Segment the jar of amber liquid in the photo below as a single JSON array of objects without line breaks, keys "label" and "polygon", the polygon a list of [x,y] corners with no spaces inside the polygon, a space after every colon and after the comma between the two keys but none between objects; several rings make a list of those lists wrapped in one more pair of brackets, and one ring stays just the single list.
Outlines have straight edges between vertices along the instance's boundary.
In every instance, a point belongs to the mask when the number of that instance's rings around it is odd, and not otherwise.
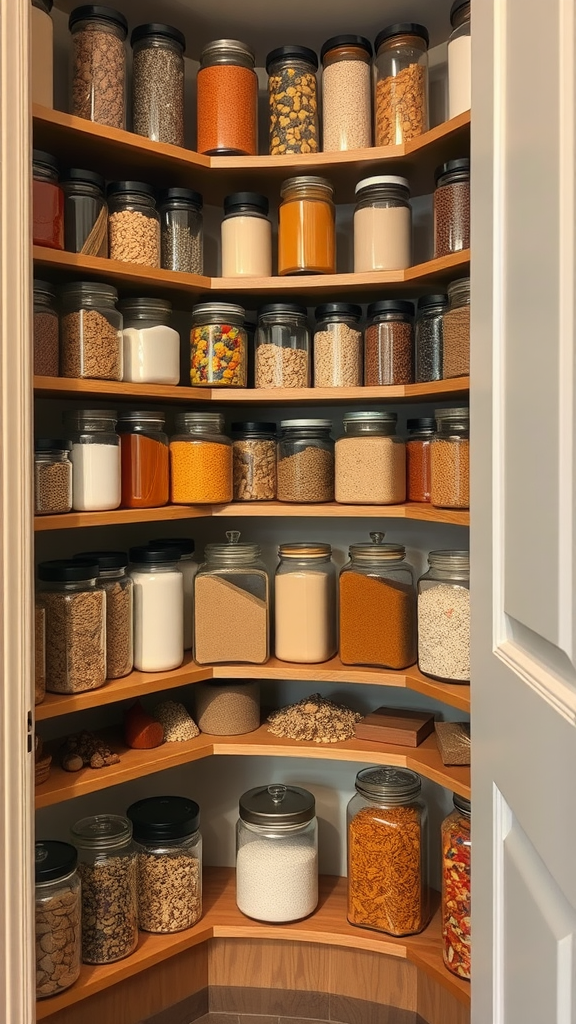
[{"label": "jar of amber liquid", "polygon": [[278,272],[280,276],[303,273],[331,274],[336,272],[335,215],[332,184],[324,178],[312,176],[299,176],[285,180],[281,187],[281,204],[279,208],[278,247]]}]

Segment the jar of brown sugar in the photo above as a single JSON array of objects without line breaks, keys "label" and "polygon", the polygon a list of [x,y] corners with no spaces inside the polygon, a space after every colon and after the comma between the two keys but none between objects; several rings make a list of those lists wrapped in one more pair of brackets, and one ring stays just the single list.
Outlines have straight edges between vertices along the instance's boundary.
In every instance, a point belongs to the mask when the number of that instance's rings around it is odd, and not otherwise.
[{"label": "jar of brown sugar", "polygon": [[469,375],[470,370],[470,278],[462,278],[448,285],[449,308],[443,313],[443,379]]},{"label": "jar of brown sugar", "polygon": [[332,425],[330,420],[314,419],[293,419],[281,421],[281,436],[278,446],[277,477],[277,496],[280,501],[299,503],[319,503],[334,501],[334,443],[330,436]]},{"label": "jar of brown sugar", "polygon": [[126,83],[126,56],[125,43],[128,25],[124,15],[111,8],[98,5],[84,5],[72,11],[69,18],[69,29],[72,35],[72,85],[71,114],[105,125],[122,129],[126,127],[125,99]]},{"label": "jar of brown sugar", "polygon": [[434,194],[434,237],[435,241],[434,254],[436,258],[470,248],[470,161],[467,157],[448,161],[436,169],[435,174],[436,188]]},{"label": "jar of brown sugar", "polygon": [[266,69],[268,74],[269,108],[269,151],[271,155],[314,153],[319,151],[319,127],[316,73],[318,69],[318,59],[314,51],[304,46],[290,44],[276,48],[266,56]]},{"label": "jar of brown sugar", "polygon": [[408,437],[406,443],[407,495],[407,501],[424,502],[430,502],[431,472],[431,445],[436,429],[436,420],[430,416],[407,420]]},{"label": "jar of brown sugar", "polygon": [[330,274],[336,272],[336,248],[335,215],[332,184],[324,178],[312,176],[299,176],[285,180],[281,187],[281,203],[279,208],[278,245],[278,272],[279,276],[303,273]]},{"label": "jar of brown sugar", "polygon": [[371,411],[347,413],[343,418],[344,435],[335,443],[335,500],[340,503],[351,504],[397,504],[406,500],[406,462],[404,441],[396,435],[397,414],[387,412]]},{"label": "jar of brown sugar", "polygon": [[160,268],[160,218],[156,206],[154,189],[148,184],[135,181],[120,181],[111,183],[108,187],[109,213],[109,259],[157,268]]},{"label": "jar of brown sugar", "polygon": [[372,69],[371,65],[372,47],[370,41],[361,36],[344,34],[332,37],[325,42],[321,49],[322,73],[323,126],[323,152],[330,152],[352,150],[372,146]]},{"label": "jar of brown sugar", "polygon": [[406,22],[389,26],[379,33],[375,41],[375,146],[400,145],[428,131],[428,53],[429,35],[427,29],[419,24]]},{"label": "jar of brown sugar", "polygon": [[368,319],[364,341],[364,382],[366,386],[408,384],[413,382],[413,304],[405,300],[384,300],[369,304],[367,310]]},{"label": "jar of brown sugar", "polygon": [[59,372],[59,320],[55,305],[55,291],[52,285],[47,282],[35,279],[34,283],[33,338],[33,371],[35,375],[57,377]]},{"label": "jar of brown sugar", "polygon": [[197,78],[197,149],[199,153],[210,155],[258,155],[258,119],[257,115],[258,93],[258,82],[255,70],[255,54],[247,44],[234,39],[220,39],[206,44],[201,54],[201,65]]},{"label": "jar of brown sugar", "polygon": [[437,431],[431,446],[431,504],[441,508],[469,509],[469,412],[467,408],[451,408],[436,410],[435,415],[437,426]]}]

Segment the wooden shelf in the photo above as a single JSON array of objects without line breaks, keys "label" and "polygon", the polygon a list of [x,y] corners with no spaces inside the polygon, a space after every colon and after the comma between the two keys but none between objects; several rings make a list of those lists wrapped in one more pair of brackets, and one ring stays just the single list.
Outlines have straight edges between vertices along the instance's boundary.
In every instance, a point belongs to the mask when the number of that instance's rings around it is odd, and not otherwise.
[{"label": "wooden shelf", "polygon": [[435,508],[425,503],[408,503],[401,505],[348,505],[333,503],[303,505],[278,502],[261,502],[255,503],[239,502],[220,506],[212,506],[211,515],[215,517],[266,517],[333,518],[388,518],[417,520],[463,526],[469,526],[469,512]]},{"label": "wooden shelf", "polygon": [[57,515],[41,515],[34,518],[34,532],[115,525],[115,526],[135,523],[168,521],[197,518],[207,518],[211,516],[210,506],[198,506],[169,505],[158,508],[148,509],[118,509],[109,511],[87,512],[74,512]]}]

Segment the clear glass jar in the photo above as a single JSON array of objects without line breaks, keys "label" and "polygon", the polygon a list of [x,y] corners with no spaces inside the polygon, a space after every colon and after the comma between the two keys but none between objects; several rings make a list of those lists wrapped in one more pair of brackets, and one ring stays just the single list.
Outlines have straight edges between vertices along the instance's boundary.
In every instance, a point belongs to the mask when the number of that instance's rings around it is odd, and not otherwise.
[{"label": "clear glass jar", "polygon": [[178,384],[180,379],[180,335],[171,325],[172,307],[170,302],[156,298],[130,298],[120,301],[119,308],[123,317],[123,380],[139,383]]},{"label": "clear glass jar", "polygon": [[420,796],[422,779],[413,771],[389,766],[363,768],[356,776],[356,793],[347,807],[348,839],[348,920],[351,924],[380,931],[399,937],[421,932],[428,923],[430,916],[428,865],[428,815],[426,805]]},{"label": "clear glass jar", "polygon": [[315,910],[318,902],[318,832],[314,796],[306,790],[297,787],[275,784],[249,790],[240,797],[236,842],[236,903],[241,912],[253,919],[276,923],[283,923],[305,918]]},{"label": "clear glass jar", "polygon": [[404,440],[396,435],[397,414],[372,411],[347,413],[343,417],[344,435],[337,440],[335,446],[335,499],[337,503],[354,504],[398,504],[406,501],[406,454]]},{"label": "clear glass jar", "polygon": [[175,504],[223,504],[233,500],[232,440],[224,435],[224,417],[218,413],[185,413],[176,415],[176,434],[170,439],[171,493],[171,502]]},{"label": "clear glass jar", "polygon": [[316,53],[307,47],[296,45],[286,45],[277,48],[268,53],[266,60],[266,69],[268,76],[269,108],[269,151],[271,155],[314,153],[319,152],[319,126],[316,73],[318,69],[318,59]]},{"label": "clear glass jar", "polygon": [[46,691],[46,612],[44,607],[36,600],[35,607],[34,661],[35,667],[35,705],[40,704],[44,700]]},{"label": "clear glass jar", "polygon": [[469,375],[470,371],[470,278],[462,278],[448,285],[449,308],[443,313],[443,379]]},{"label": "clear glass jar", "polygon": [[294,663],[311,664],[324,662],[333,657],[337,650],[336,627],[336,569],[332,559],[332,550],[330,544],[307,542],[279,545],[278,554],[280,559],[275,578],[275,656],[281,660]]},{"label": "clear glass jar", "polygon": [[336,272],[336,251],[335,210],[333,200],[333,187],[326,179],[313,176],[300,176],[285,180],[281,187],[281,203],[279,208],[278,245],[278,272],[280,276],[304,273],[330,274]]},{"label": "clear glass jar", "polygon": [[209,43],[202,49],[201,64],[197,77],[197,152],[208,155],[234,155],[255,156],[258,152],[258,81],[255,69],[255,55],[251,47],[241,41],[230,39],[219,39]]},{"label": "clear glass jar", "polygon": [[305,388],[311,385],[311,340],[306,307],[289,303],[273,303],[261,307],[258,312],[258,323],[255,348],[255,388]]},{"label": "clear glass jar", "polygon": [[266,197],[257,193],[247,192],[238,192],[224,197],[224,216],[221,226],[221,277],[272,277],[272,226],[268,217],[269,203]]},{"label": "clear glass jar", "polygon": [[173,271],[201,275],[203,271],[203,198],[197,191],[184,188],[170,188],[161,193],[158,203],[161,225],[161,268]]},{"label": "clear glass jar", "polygon": [[365,37],[345,34],[332,37],[324,43],[321,50],[322,74],[322,95],[323,117],[322,148],[324,152],[344,151],[370,147],[372,143],[372,69],[371,65],[372,49],[371,43]]},{"label": "clear glass jar", "polygon": [[160,218],[156,207],[154,190],[150,185],[135,181],[118,181],[110,184],[107,190],[109,209],[109,258],[114,260],[156,268],[160,268]]},{"label": "clear glass jar", "polygon": [[233,439],[233,469],[234,501],[270,501],[276,499],[276,451],[277,447],[276,436],[276,424],[272,422],[250,422],[233,422],[231,428]]},{"label": "clear glass jar", "polygon": [[134,587],[134,668],[143,672],[157,672],[173,670],[181,665],[184,655],[183,623],[184,619],[184,587],[183,576],[179,569],[180,551],[173,546],[153,549],[141,546],[130,549],[131,575]]},{"label": "clear glass jar", "polygon": [[[240,533],[236,531],[227,531],[227,544],[207,544],[205,548],[205,562],[200,565],[195,581],[194,604],[194,657],[199,664],[240,663],[264,664],[269,658],[269,583],[267,570],[260,557],[262,549],[255,543],[239,543]],[[238,623],[242,623],[242,630],[237,629]]]},{"label": "clear glass jar", "polygon": [[192,328],[190,334],[190,378],[192,386],[227,387],[246,387],[248,354],[247,347],[247,335],[244,327],[245,311],[241,306],[219,302],[208,302],[194,306],[192,313]]},{"label": "clear glass jar", "polygon": [[367,305],[367,324],[364,337],[364,385],[369,386],[409,384],[414,381],[413,364],[413,352],[414,344],[413,323],[414,309],[411,301],[401,300],[383,300]]},{"label": "clear glass jar", "polygon": [[158,142],[184,146],[184,53],[186,46],[185,36],[176,28],[162,24],[144,24],[136,27],[131,33],[131,44],[133,51],[132,94],[132,123],[134,132]]},{"label": "clear glass jar", "polygon": [[67,251],[105,258],[108,258],[108,211],[105,195],[105,185],[104,178],[92,171],[76,168],[71,168],[62,175],[61,184],[65,197],[64,214],[64,246]]},{"label": "clear glass jar", "polygon": [[469,551],[431,551],[428,556],[429,569],[418,581],[418,665],[421,672],[427,676],[447,682],[461,683],[470,681],[470,646]]},{"label": "clear glass jar", "polygon": [[375,41],[375,146],[400,145],[427,132],[429,127],[428,112],[428,55],[429,33],[423,25],[407,22],[389,26],[379,33]]},{"label": "clear glass jar", "polygon": [[54,0],[31,0],[31,58],[30,62],[31,74],[31,102],[50,108],[54,106],[53,91],[53,25],[51,15]]},{"label": "clear glass jar", "polygon": [[149,541],[148,547],[152,549],[174,549],[180,556],[178,567],[183,577],[184,601],[184,650],[191,650],[193,643],[193,613],[194,581],[198,568],[198,563],[194,560],[195,544],[193,539],[184,537],[176,538],[160,538]]},{"label": "clear glass jar", "polygon": [[69,29],[72,35],[72,69],[71,114],[114,128],[126,129],[126,54],[125,43],[128,25],[124,15],[112,8],[96,5],[84,5],[73,10],[69,18]]},{"label": "clear glass jar", "polygon": [[436,428],[436,422],[433,416],[407,420],[408,437],[406,443],[407,500],[417,502],[430,502],[431,494],[431,446]]},{"label": "clear glass jar", "polygon": [[330,420],[318,419],[292,419],[280,421],[281,432],[277,454],[277,496],[279,501],[298,503],[320,503],[334,501],[334,443],[330,435],[332,424]]},{"label": "clear glass jar", "polygon": [[470,158],[461,158],[448,161],[436,169],[435,174],[436,187],[434,194],[434,254],[435,258],[470,249]]},{"label": "clear glass jar", "polygon": [[35,149],[33,153],[32,231],[34,245],[60,250],[64,250],[64,194],[59,184],[58,165],[56,160],[51,154]]},{"label": "clear glass jar", "polygon": [[407,668],[416,661],[416,593],[412,566],[405,561],[406,551],[403,545],[383,543],[384,533],[370,533],[372,543],[353,544],[349,549],[350,561],[341,569],[339,585],[340,627],[340,658],[344,664],[376,666],[396,670]]},{"label": "clear glass jar", "polygon": [[117,413],[113,410],[97,409],[93,410],[72,410],[63,414],[63,420],[72,440],[71,459],[73,470],[73,499],[72,508],[76,511],[96,511],[117,509],[121,502],[121,473],[120,440],[116,432]]},{"label": "clear glass jar", "polygon": [[360,180],[354,189],[357,198],[354,216],[354,273],[405,269],[411,265],[411,215],[409,183],[407,179],[392,175],[381,175]]},{"label": "clear glass jar", "polygon": [[78,851],[78,872],[81,882],[82,922],[82,961],[87,964],[106,964],[120,960],[130,955],[136,948],[138,941],[136,852],[132,840],[132,824],[128,819],[117,815],[104,814],[82,818],[71,827],[71,838]]},{"label": "clear glass jar", "polygon": [[363,359],[363,334],[360,324],[362,313],[360,306],[344,302],[334,302],[318,306],[315,311],[316,323],[314,338],[314,387],[353,387],[362,385]]},{"label": "clear glass jar", "polygon": [[448,303],[448,296],[444,294],[432,294],[418,298],[415,328],[415,383],[423,383],[443,379],[443,319]]},{"label": "clear glass jar", "polygon": [[35,444],[34,469],[34,483],[35,515],[67,513],[72,510],[72,464],[70,460],[71,442],[63,439],[36,439]]},{"label": "clear glass jar", "polygon": [[123,318],[117,307],[118,295],[116,288],[104,283],[75,281],[63,286],[60,291],[61,316],[60,327],[61,350],[60,355],[60,370],[63,377],[81,379],[98,379],[119,381],[123,380]]},{"label": "clear glass jar", "polygon": [[451,408],[434,411],[438,429],[431,446],[431,502],[435,507],[461,509],[469,509],[469,408]]},{"label": "clear glass jar", "polygon": [[104,591],[96,586],[99,573],[97,564],[62,559],[40,563],[38,567],[39,588],[38,601],[46,610],[46,688],[49,692],[71,694],[93,690],[103,685],[106,679],[106,607]]},{"label": "clear glass jar", "polygon": [[455,0],[450,11],[450,19],[452,27],[452,32],[448,40],[448,117],[452,118],[463,112],[470,110],[471,104],[471,5],[470,0]]},{"label": "clear glass jar", "polygon": [[34,283],[33,310],[33,371],[35,375],[53,377],[57,377],[59,373],[59,319],[55,304],[55,291],[53,286],[47,282],[35,279]]},{"label": "clear glass jar", "polygon": [[[36,948],[36,997],[41,999],[54,995],[70,987],[79,978],[81,962],[81,884],[77,874],[77,852],[73,846],[64,842],[46,840],[35,843],[35,926]],[[61,955],[57,964],[50,954],[56,947]]]},{"label": "clear glass jar", "polygon": [[200,808],[194,801],[179,796],[148,797],[131,805],[126,812],[132,822],[137,853],[139,926],[143,931],[155,933],[175,933],[191,927],[202,917],[202,838],[199,830]]},{"label": "clear glass jar", "polygon": [[169,502],[169,458],[168,437],[164,431],[165,417],[163,413],[147,411],[121,411],[117,430],[120,436],[122,489],[122,506],[128,508],[150,508],[161,507]]},{"label": "clear glass jar", "polygon": [[98,585],[106,594],[106,653],[107,679],[115,679],[124,677],[132,671],[134,658],[133,645],[133,582],[127,571],[128,557],[123,551],[87,551],[74,556],[76,560],[96,563],[99,570]]},{"label": "clear glass jar", "polygon": [[443,961],[449,971],[461,978],[471,979],[471,929],[470,925],[471,903],[471,803],[466,798],[453,794],[454,809],[444,820],[441,826],[442,860],[442,921]]}]

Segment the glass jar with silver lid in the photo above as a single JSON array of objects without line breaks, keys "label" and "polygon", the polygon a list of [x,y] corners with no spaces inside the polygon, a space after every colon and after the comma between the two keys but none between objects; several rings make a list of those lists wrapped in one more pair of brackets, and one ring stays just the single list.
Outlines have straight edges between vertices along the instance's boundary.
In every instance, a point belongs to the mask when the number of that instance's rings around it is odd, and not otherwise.
[{"label": "glass jar with silver lid", "polygon": [[329,502],[334,500],[334,443],[330,435],[332,424],[330,420],[318,419],[294,419],[280,421],[281,433],[277,454],[277,496],[280,501],[299,503]]},{"label": "glass jar with silver lid", "polygon": [[250,46],[238,40],[230,39],[219,39],[209,43],[202,49],[201,64],[197,77],[197,152],[208,155],[238,155],[253,156],[258,154],[258,80],[255,68],[255,55]]},{"label": "glass jar with silver lid", "polygon": [[343,418],[344,435],[335,442],[335,500],[347,504],[398,504],[406,500],[406,458],[404,441],[396,435],[397,414],[393,413],[374,411],[346,413]]},{"label": "glass jar with silver lid", "polygon": [[247,335],[245,327],[245,311],[243,307],[234,304],[218,302],[206,302],[192,307],[192,326],[190,334],[190,378],[192,386],[227,387],[246,387],[248,354]]}]

